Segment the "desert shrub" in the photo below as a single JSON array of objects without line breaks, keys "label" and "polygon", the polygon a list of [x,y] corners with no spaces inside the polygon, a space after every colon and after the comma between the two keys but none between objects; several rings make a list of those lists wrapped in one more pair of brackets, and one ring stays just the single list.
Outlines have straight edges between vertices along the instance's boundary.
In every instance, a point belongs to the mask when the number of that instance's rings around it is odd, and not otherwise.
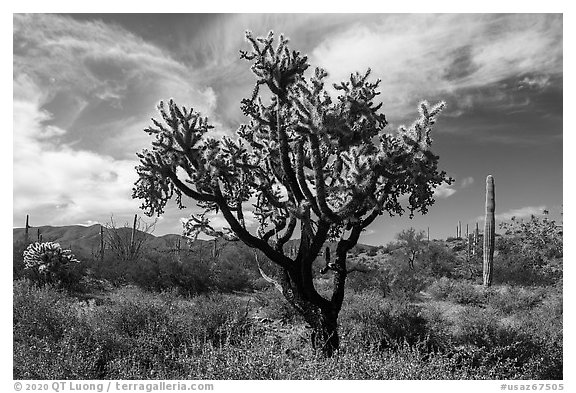
[{"label": "desert shrub", "polygon": [[27,280],[16,280],[14,284],[14,328],[13,379],[371,379],[562,379],[562,286],[548,289],[542,300],[527,311],[515,314],[518,320],[512,324],[503,322],[499,310],[471,307],[453,320],[455,332],[446,329],[447,322],[438,310],[422,309],[405,301],[385,299],[376,291],[353,294],[345,302],[341,320],[342,348],[332,360],[316,357],[308,346],[296,345],[286,348],[287,336],[299,339],[306,334],[304,326],[296,324],[281,328],[283,332],[267,330],[251,323],[250,311],[256,304],[234,296],[222,294],[182,298],[174,292],[151,293],[136,287],[126,287],[113,291],[103,302],[79,301],[50,285],[39,287]]},{"label": "desert shrub", "polygon": [[66,321],[66,309],[68,305],[66,297],[52,286],[48,285],[41,287],[36,286],[31,280],[25,279],[13,282],[13,316],[14,340],[16,341],[34,336],[42,338],[47,337],[54,339],[58,339],[63,333],[65,327],[63,325]]},{"label": "desert shrub", "polygon": [[115,292],[106,303],[98,306],[93,302],[78,302],[49,286],[41,288],[34,287],[29,281],[16,281],[14,287],[14,379],[91,379],[139,377],[143,379],[182,376],[185,371],[179,365],[179,360],[193,355],[209,348],[239,345],[255,335],[246,308],[241,302],[222,295],[196,297],[189,300],[183,300],[171,293],[155,294],[147,293],[137,288],[124,288]]},{"label": "desert shrub", "polygon": [[386,265],[382,267],[383,276],[385,277],[384,291],[386,295],[399,298],[412,298],[426,287],[430,279],[418,264],[412,269],[400,258],[393,256],[388,260]]},{"label": "desert shrub", "polygon": [[541,286],[552,285],[562,278],[562,258],[549,260],[545,263],[539,266],[534,265],[530,260],[519,254],[507,253],[503,253],[495,257],[494,266],[494,282],[498,284],[505,284],[530,286],[537,285]]},{"label": "desert shrub", "polygon": [[493,348],[499,346],[505,346],[514,343],[515,339],[515,330],[508,326],[504,326],[500,324],[500,315],[494,310],[477,307],[467,307],[462,311],[458,317],[458,329],[455,337],[456,343],[464,345],[473,345],[477,347]]},{"label": "desert shrub", "polygon": [[237,256],[228,255],[220,257],[217,263],[212,266],[211,271],[211,276],[216,289],[222,292],[228,292],[248,290],[252,290],[252,285],[253,281],[259,278],[249,272],[243,264],[242,259]]},{"label": "desert shrub", "polygon": [[282,294],[276,288],[269,288],[255,295],[256,304],[260,309],[259,316],[275,320],[279,320],[285,323],[292,323],[295,321],[301,321],[302,319],[293,306],[289,304]]},{"label": "desert shrub", "polygon": [[31,272],[25,268],[23,254],[26,249],[30,243],[22,240],[18,240],[13,242],[13,279],[15,280],[26,277],[31,279]]},{"label": "desert shrub", "polygon": [[459,304],[466,305],[480,305],[486,303],[487,295],[483,287],[476,286],[469,282],[462,280],[458,280],[460,281],[455,281],[451,291],[448,297],[448,299],[453,301]]},{"label": "desert shrub", "polygon": [[489,305],[496,309],[508,314],[520,311],[525,311],[530,309],[541,302],[545,294],[545,290],[541,288],[531,288],[512,286],[503,286],[499,288],[494,288],[489,297]]},{"label": "desert shrub", "polygon": [[152,291],[160,291],[175,289],[182,295],[191,296],[212,291],[224,292],[243,291],[251,291],[256,288],[261,288],[265,286],[261,281],[261,277],[249,269],[247,265],[253,261],[246,261],[243,255],[234,257],[224,254],[217,259],[212,259],[197,257],[194,253],[182,251],[179,260],[174,254],[168,254],[153,250],[143,250],[138,260],[121,260],[111,255],[94,263],[94,274],[98,277],[108,280],[117,286],[128,284],[134,284],[144,289]]},{"label": "desert shrub", "polygon": [[459,366],[486,367],[497,365],[504,365],[497,377],[504,378],[518,374],[530,375],[534,379],[557,379],[562,377],[562,353],[561,334],[549,336],[553,331],[557,332],[561,331],[561,324],[556,321],[550,324],[549,330],[537,325],[541,322],[529,322],[542,311],[534,311],[515,323],[504,321],[498,311],[488,308],[468,307],[458,317],[457,332],[454,337],[455,349],[452,353],[459,362]]},{"label": "desert shrub", "polygon": [[429,294],[436,300],[447,300],[464,305],[481,305],[486,303],[488,298],[488,292],[483,287],[477,286],[466,280],[457,280],[444,277],[432,282],[426,289]]},{"label": "desert shrub", "polygon": [[376,248],[370,248],[366,253],[366,255],[370,257],[374,257],[378,255],[378,249]]},{"label": "desert shrub", "polygon": [[386,271],[380,267],[368,270],[367,272],[358,272],[360,271],[351,272],[347,277],[346,282],[347,290],[355,292],[359,292],[367,290],[378,290],[385,294],[386,284]]},{"label": "desert shrub", "polygon": [[455,284],[454,281],[446,277],[441,278],[434,281],[428,286],[426,290],[434,299],[439,300],[445,300],[449,297],[453,290]]},{"label": "desert shrub", "polygon": [[425,270],[428,275],[434,277],[451,277],[455,275],[456,258],[453,252],[443,245],[431,242],[424,250],[420,258],[420,262],[421,268]]},{"label": "desert shrub", "polygon": [[380,349],[391,348],[397,348],[403,344],[414,345],[426,339],[427,335],[426,321],[420,312],[420,308],[406,301],[385,298],[377,291],[352,294],[346,301],[340,317],[342,329],[349,342],[355,345]]},{"label": "desert shrub", "polygon": [[[501,223],[501,228],[505,230],[505,235],[498,239],[496,244],[499,254],[499,269],[494,272],[496,277],[502,282],[515,283],[526,285],[549,285],[561,279],[562,275],[563,235],[561,227],[557,226],[554,220],[548,218],[546,210],[543,217],[532,216],[529,220],[519,220],[512,218],[510,222]],[[496,276],[498,272],[500,277]]]}]

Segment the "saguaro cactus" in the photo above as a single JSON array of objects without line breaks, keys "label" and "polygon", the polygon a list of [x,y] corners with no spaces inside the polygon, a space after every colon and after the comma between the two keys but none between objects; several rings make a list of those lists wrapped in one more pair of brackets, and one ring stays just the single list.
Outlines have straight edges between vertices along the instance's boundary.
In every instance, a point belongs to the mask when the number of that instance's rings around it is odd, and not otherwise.
[{"label": "saguaro cactus", "polygon": [[29,238],[29,228],[30,230],[29,221],[29,216],[27,213],[26,217],[25,232],[25,241],[28,242]]},{"label": "saguaro cactus", "polygon": [[99,257],[100,255],[100,260],[103,260],[104,254],[104,228],[101,224],[100,229],[100,252]]},{"label": "saguaro cactus", "polygon": [[137,214],[135,214],[133,224],[131,235],[130,246],[130,255],[134,254],[135,250],[136,238],[136,234],[137,218]]},{"label": "saguaro cactus", "polygon": [[485,287],[490,287],[492,282],[493,268],[494,243],[495,241],[495,219],[494,215],[495,209],[495,193],[494,180],[492,175],[488,175],[486,181],[486,192],[485,215],[484,240],[483,259],[483,282]]},{"label": "saguaro cactus", "polygon": [[471,241],[469,231],[469,224],[466,224],[466,259],[467,261],[470,259],[471,251]]},{"label": "saguaro cactus", "polygon": [[476,222],[475,230],[473,236],[473,240],[472,255],[476,257],[478,244],[479,233],[479,229],[478,222]]}]

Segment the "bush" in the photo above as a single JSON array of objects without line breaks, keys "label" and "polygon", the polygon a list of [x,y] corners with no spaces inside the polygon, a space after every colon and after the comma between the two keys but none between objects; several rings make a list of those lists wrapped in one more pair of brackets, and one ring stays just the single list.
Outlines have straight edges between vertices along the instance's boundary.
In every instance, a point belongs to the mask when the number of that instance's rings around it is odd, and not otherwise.
[{"label": "bush", "polygon": [[512,286],[504,286],[500,288],[494,288],[489,297],[489,305],[505,313],[509,314],[521,311],[526,311],[532,308],[541,302],[545,295],[545,291],[541,288],[528,288]]},{"label": "bush", "polygon": [[268,318],[274,320],[279,320],[283,323],[290,323],[303,320],[294,308],[276,288],[269,288],[268,289],[256,294],[256,301],[260,308],[259,317]]},{"label": "bush", "polygon": [[23,254],[26,249],[30,243],[20,240],[13,242],[13,279],[15,280],[23,278],[31,278],[31,272],[25,269]]},{"label": "bush", "polygon": [[389,262],[383,269],[385,280],[385,294],[393,297],[402,298],[412,298],[426,287],[430,279],[417,264],[415,269],[412,269],[403,261],[395,257],[391,257],[388,261]]},{"label": "bush", "polygon": [[181,251],[179,259],[175,254],[167,254],[152,250],[143,250],[138,260],[121,260],[111,255],[107,255],[103,261],[95,261],[93,272],[95,277],[106,279],[117,286],[128,284],[134,284],[144,289],[152,291],[160,291],[175,289],[180,295],[192,296],[213,291],[223,292],[248,291],[263,287],[260,277],[247,255],[233,255],[229,253],[224,253],[217,259],[199,257],[192,251]]},{"label": "bush", "polygon": [[453,277],[456,264],[456,258],[453,252],[443,245],[429,242],[428,247],[424,250],[420,258],[422,269],[426,270],[426,274],[432,277]]},{"label": "bush", "polygon": [[[495,270],[495,277],[505,283],[517,283],[525,285],[549,285],[562,278],[563,237],[562,228],[556,225],[555,221],[548,218],[548,212],[544,211],[544,217],[531,216],[530,220],[525,221],[512,218],[510,222],[501,224],[501,228],[505,230],[505,236],[501,237],[496,244],[499,254],[499,267],[498,271]],[[501,277],[496,276],[498,272]]]},{"label": "bush", "polygon": [[431,283],[426,290],[434,299],[439,300],[447,300],[452,292],[455,284],[454,281],[446,277],[441,278]]},{"label": "bush", "polygon": [[485,304],[488,298],[488,293],[483,287],[475,285],[465,280],[456,280],[443,277],[442,279],[436,280],[428,286],[427,291],[435,300],[447,300],[464,305],[471,305],[475,306]]},{"label": "bush", "polygon": [[459,304],[466,305],[480,305],[486,303],[487,295],[483,287],[474,285],[467,281],[456,281],[448,298],[453,301]]},{"label": "bush", "polygon": [[384,293],[386,289],[386,272],[381,268],[376,268],[366,272],[360,272],[356,271],[351,273],[347,276],[346,282],[347,290],[355,292],[359,292],[369,290],[378,290]]},{"label": "bush", "polygon": [[561,314],[556,299],[551,298],[549,303],[536,306],[529,313],[523,312],[504,319],[498,310],[489,308],[467,307],[458,315],[455,334],[453,339],[455,348],[451,353],[459,367],[491,367],[498,366],[499,372],[495,378],[510,378],[519,375],[530,375],[530,379],[562,379],[562,329]]},{"label": "bush", "polygon": [[125,379],[172,378],[185,375],[181,360],[215,347],[242,345],[257,332],[253,329],[245,305],[238,301],[219,295],[207,297],[203,296],[184,301],[169,293],[158,295],[148,294],[136,288],[124,288],[115,292],[105,304],[98,306],[93,302],[78,302],[66,297],[52,287],[36,288],[28,281],[16,281],[14,285],[14,379]]},{"label": "bush", "polygon": [[28,337],[32,337],[49,338],[55,340],[59,339],[63,334],[67,320],[67,309],[68,305],[66,297],[52,286],[37,287],[31,280],[26,279],[14,281],[13,289],[13,317],[14,341],[24,340]]},{"label": "bush", "polygon": [[420,308],[405,301],[383,298],[379,292],[373,291],[350,295],[344,305],[340,318],[342,329],[349,343],[357,345],[379,349],[392,348],[397,348],[404,344],[415,345],[425,340],[427,336],[426,320],[421,315]]},{"label": "bush", "polygon": [[[306,328],[298,323],[284,327],[253,324],[249,315],[253,304],[229,295],[216,294],[183,299],[172,292],[150,293],[135,287],[126,287],[113,291],[104,301],[78,301],[50,285],[38,287],[28,280],[14,281],[14,379],[314,379],[357,378],[419,379],[562,379],[562,286],[558,285],[546,291],[541,301],[527,309],[504,317],[500,309],[465,307],[450,321],[437,309],[428,306],[424,309],[409,302],[385,298],[378,291],[367,291],[347,297],[341,315],[342,348],[333,359],[316,358],[310,347],[301,345],[306,335]],[[265,299],[264,311],[280,310],[274,303],[284,300],[272,291]]]}]

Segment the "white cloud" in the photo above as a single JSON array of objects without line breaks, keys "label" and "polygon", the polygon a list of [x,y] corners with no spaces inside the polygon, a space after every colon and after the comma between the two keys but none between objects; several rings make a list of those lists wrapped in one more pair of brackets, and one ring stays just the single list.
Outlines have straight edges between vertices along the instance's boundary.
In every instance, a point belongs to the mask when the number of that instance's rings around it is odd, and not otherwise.
[{"label": "white cloud", "polygon": [[43,98],[41,91],[25,77],[14,80],[14,102],[13,123],[14,129],[13,188],[14,202],[13,207],[14,221],[20,221],[25,214],[34,211],[36,222],[40,224],[68,224],[76,222],[86,222],[103,213],[135,211],[138,207],[138,202],[131,199],[131,187],[136,179],[136,174],[133,169],[135,162],[126,160],[116,160],[110,157],[83,150],[75,151],[68,146],[53,143],[45,137],[49,133],[61,135],[66,131],[44,124],[52,116],[47,111],[40,109]]},{"label": "white cloud", "polygon": [[474,184],[474,178],[472,177],[466,177],[461,180],[460,188],[465,188],[473,184]]},{"label": "white cloud", "polygon": [[[543,76],[562,73],[562,16],[554,15],[419,14],[415,15],[384,15],[379,23],[357,23],[342,33],[329,36],[312,53],[311,62],[326,68],[332,81],[346,80],[352,71],[363,71],[371,66],[374,77],[382,79],[381,88],[385,111],[392,117],[402,117],[412,113],[414,104],[422,99],[430,99],[430,96],[450,95],[460,90],[481,87],[528,73],[538,73]],[[474,101],[471,97],[467,105],[473,105]]]},{"label": "white cloud", "polygon": [[441,185],[434,190],[434,192],[433,196],[436,198],[447,198],[456,193],[456,191],[452,186],[445,184],[447,183],[442,183]]},{"label": "white cloud", "polygon": [[[43,120],[62,122],[67,119],[66,124],[60,127],[67,130],[69,139],[75,138],[84,149],[120,157],[133,157],[134,153],[149,143],[148,136],[141,130],[149,125],[150,117],[158,117],[156,105],[160,99],[174,98],[178,104],[192,107],[206,115],[211,115],[216,105],[217,98],[214,90],[204,84],[198,73],[172,58],[169,53],[120,28],[97,21],[79,21],[63,16],[44,14],[14,14],[14,71],[16,80],[27,80],[43,93],[39,106],[52,105],[53,118]],[[96,143],[87,143],[84,135],[100,135]],[[55,129],[44,127],[42,131],[53,136]]]},{"label": "white cloud", "polygon": [[525,78],[518,82],[518,89],[522,89],[526,88],[533,89],[543,89],[550,85],[550,77],[547,75],[539,75],[534,77],[530,77],[526,76]]},{"label": "white cloud", "polygon": [[516,209],[512,209],[508,211],[501,213],[495,215],[495,219],[504,221],[509,220],[513,217],[520,218],[524,218],[529,217],[533,215],[536,216],[543,215],[543,211],[547,208],[544,204],[540,206],[528,206]]},{"label": "white cloud", "polygon": [[[527,206],[515,209],[511,209],[501,213],[495,214],[495,219],[499,221],[505,221],[509,220],[513,217],[520,219],[529,217],[533,215],[538,216],[543,215],[543,211],[547,209],[547,205],[542,205],[540,206]],[[482,215],[475,218],[476,221],[484,221],[486,215]]]},{"label": "white cloud", "polygon": [[[150,116],[158,117],[155,106],[160,99],[175,98],[179,104],[199,110],[208,116],[215,107],[217,98],[214,90],[200,84],[193,72],[161,50],[122,29],[99,22],[82,22],[58,15],[36,14],[30,15],[14,14],[13,171],[14,223],[22,221],[23,215],[31,213],[37,225],[51,224],[56,225],[91,222],[114,215],[121,216],[137,212],[141,201],[131,199],[133,185],[137,177],[134,167],[137,163],[135,153],[150,143],[150,137],[142,130],[150,124]],[[99,112],[106,101],[113,110]],[[64,95],[66,102],[59,103]]]}]

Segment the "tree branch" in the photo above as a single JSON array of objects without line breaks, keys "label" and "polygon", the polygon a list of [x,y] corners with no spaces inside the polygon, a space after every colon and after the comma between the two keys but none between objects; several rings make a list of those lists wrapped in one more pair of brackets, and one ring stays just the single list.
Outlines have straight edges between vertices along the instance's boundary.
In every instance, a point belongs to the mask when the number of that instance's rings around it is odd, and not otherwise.
[{"label": "tree branch", "polygon": [[202,193],[195,191],[190,188],[178,178],[174,172],[169,169],[164,168],[163,172],[169,177],[176,187],[182,191],[185,195],[193,199],[201,201],[211,202],[215,202],[216,200],[215,196],[213,195]]},{"label": "tree branch", "polygon": [[318,205],[323,219],[334,222],[339,222],[339,217],[335,215],[328,205],[326,199],[326,192],[324,182],[324,173],[322,165],[322,159],[320,149],[319,141],[317,136],[313,134],[309,134],[309,138],[311,149],[314,173],[316,192],[316,197],[318,201]]},{"label": "tree branch", "polygon": [[296,144],[296,163],[297,175],[298,181],[303,192],[311,206],[314,213],[319,217],[322,216],[316,200],[309,188],[307,184],[304,169],[304,142],[301,138]]},{"label": "tree branch", "polygon": [[296,178],[289,155],[289,150],[288,137],[285,129],[281,127],[280,109],[281,109],[280,105],[281,101],[279,95],[276,95],[277,103],[277,127],[278,139],[280,147],[281,165],[287,181],[289,190],[291,190],[296,200],[301,201],[304,197],[297,182]]},{"label": "tree branch", "polygon": [[249,246],[260,250],[270,259],[282,267],[289,269],[291,262],[291,260],[282,254],[273,249],[268,243],[261,239],[250,234],[238,221],[230,209],[225,198],[223,197],[219,188],[214,189],[216,198],[215,202],[221,210],[224,217],[229,224],[231,229],[238,237],[242,241]]}]

